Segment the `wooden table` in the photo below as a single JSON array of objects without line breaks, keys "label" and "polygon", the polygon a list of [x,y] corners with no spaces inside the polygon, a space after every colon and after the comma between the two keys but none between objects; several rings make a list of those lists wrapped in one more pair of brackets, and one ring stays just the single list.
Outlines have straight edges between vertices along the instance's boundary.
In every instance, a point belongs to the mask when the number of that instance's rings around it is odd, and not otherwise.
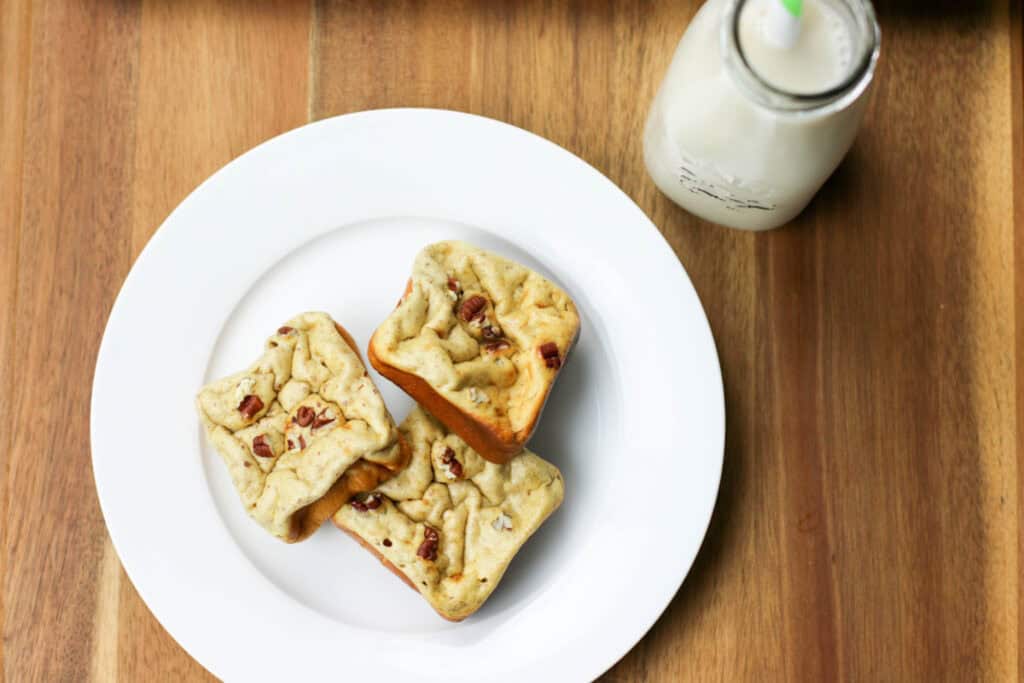
[{"label": "wooden table", "polygon": [[715,228],[682,212],[657,192],[641,164],[640,135],[648,104],[697,1],[625,2],[298,2],[5,0],[0,6],[0,368],[2,663],[8,681],[204,680],[210,677],[157,624],[123,573],[105,530],[91,477],[88,422],[92,367],[107,314],[133,259],[171,209],[208,174],[262,140],[308,121],[355,110],[402,105],[455,108],[506,120],[554,140],[605,172],[651,216],[687,268],[707,310],[722,359],[729,426],[721,492],[710,533],[687,581],[649,635],[605,677],[608,681],[741,680],[1014,680],[1024,674],[1024,468],[1024,84],[1020,1],[932,2],[878,0],[884,49],[867,118],[851,156],[801,217],[785,230],[756,235]]}]

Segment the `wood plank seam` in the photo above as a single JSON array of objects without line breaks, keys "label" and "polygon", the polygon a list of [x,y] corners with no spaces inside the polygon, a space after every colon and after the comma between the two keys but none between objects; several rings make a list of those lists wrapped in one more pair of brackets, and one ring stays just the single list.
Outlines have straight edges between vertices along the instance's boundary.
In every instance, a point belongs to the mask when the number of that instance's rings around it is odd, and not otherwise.
[{"label": "wood plank seam", "polygon": [[[839,574],[835,568],[836,545],[839,534],[836,524],[836,513],[825,483],[836,480],[835,468],[829,457],[827,416],[819,416],[817,440],[817,447],[822,475],[823,526],[828,553],[824,561],[828,563],[831,591],[833,636],[830,641],[834,648],[832,660],[835,668],[833,672],[836,680],[844,680],[844,651],[842,637],[843,606]],[[825,303],[819,296],[816,302],[816,326],[817,330],[816,351],[816,402],[823,408],[828,405],[828,393],[826,377],[826,324]],[[826,291],[824,244],[819,230],[814,237],[814,249],[815,287],[818,292]]]},{"label": "wood plank seam", "polygon": [[1014,167],[1012,171],[1013,203],[1014,292],[1015,372],[1015,424],[1017,467],[1017,597],[1017,680],[1024,680],[1024,585],[1020,579],[1024,568],[1024,472],[1024,387],[1024,269],[1024,1],[1011,0],[1009,13],[1011,52],[1011,71],[1010,75],[1012,134],[1012,155]]},{"label": "wood plank seam", "polygon": [[[5,92],[4,113],[4,137],[13,140],[14,148],[5,148],[4,157],[14,160],[10,178],[3,179],[8,185],[10,204],[3,210],[11,212],[10,220],[2,229],[11,232],[3,238],[13,243],[7,257],[11,270],[4,276],[9,278],[10,296],[2,319],[7,323],[3,325],[0,362],[3,366],[0,376],[7,382],[13,372],[14,356],[14,341],[17,337],[18,320],[16,315],[19,291],[18,264],[21,252],[21,229],[23,209],[24,158],[30,70],[30,58],[32,47],[32,32],[33,4],[29,2],[19,4],[12,2],[5,6],[3,21],[18,27],[5,29],[19,33],[26,45],[18,52],[9,56],[15,61],[16,76],[4,76],[6,83],[14,83],[13,92]],[[0,674],[7,678],[5,661],[7,594],[3,587],[7,585],[7,524],[0,524]],[[13,428],[4,429],[3,441],[0,445],[4,454],[0,484],[0,509],[4,520],[10,519],[10,497],[7,490],[10,480],[11,459],[8,455],[13,447]],[[13,412],[8,392],[4,392],[4,398],[0,398],[0,412],[4,424],[12,424]],[[14,52],[18,44],[7,37],[5,48]],[[13,21],[7,13],[21,10],[22,14]],[[11,66],[6,62],[8,55],[4,53],[4,65]],[[8,107],[12,110],[7,119]]]},{"label": "wood plank seam", "polygon": [[319,58],[319,0],[310,0],[310,14],[308,44],[308,51],[309,55],[307,77],[307,123],[315,120],[318,90]]}]

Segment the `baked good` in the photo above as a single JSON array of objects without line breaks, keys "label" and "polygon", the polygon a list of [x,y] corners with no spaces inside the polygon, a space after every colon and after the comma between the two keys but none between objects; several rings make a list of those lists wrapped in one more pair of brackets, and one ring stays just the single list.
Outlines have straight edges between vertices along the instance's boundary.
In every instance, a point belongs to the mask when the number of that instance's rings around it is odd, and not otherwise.
[{"label": "baked good", "polygon": [[306,538],[356,493],[369,491],[407,465],[410,453],[365,368],[350,336],[325,313],[305,313],[290,320],[268,339],[263,355],[250,368],[202,387],[195,402],[206,435],[226,465],[248,514],[276,537],[291,543]]},{"label": "baked good", "polygon": [[502,464],[521,450],[533,432],[553,384],[579,332],[580,319],[573,301],[562,289],[530,269],[502,257],[462,242],[450,241],[429,245],[417,255],[407,288],[395,310],[375,331],[367,351],[371,363],[380,373],[398,385],[485,458]]},{"label": "baked good", "polygon": [[380,561],[413,588],[419,591],[442,617],[458,622],[476,611],[492,593],[517,551],[562,502],[565,487],[558,468],[525,449],[502,466],[485,460],[419,406],[399,427],[412,449],[410,466],[371,493],[358,495],[335,514],[332,521],[378,557]]}]

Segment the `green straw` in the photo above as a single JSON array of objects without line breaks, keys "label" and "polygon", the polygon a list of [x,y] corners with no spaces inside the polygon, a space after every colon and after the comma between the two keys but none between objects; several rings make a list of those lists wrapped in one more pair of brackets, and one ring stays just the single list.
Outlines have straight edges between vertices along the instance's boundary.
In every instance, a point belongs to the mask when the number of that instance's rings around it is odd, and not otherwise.
[{"label": "green straw", "polygon": [[785,9],[794,17],[798,19],[802,16],[803,0],[780,0]]}]

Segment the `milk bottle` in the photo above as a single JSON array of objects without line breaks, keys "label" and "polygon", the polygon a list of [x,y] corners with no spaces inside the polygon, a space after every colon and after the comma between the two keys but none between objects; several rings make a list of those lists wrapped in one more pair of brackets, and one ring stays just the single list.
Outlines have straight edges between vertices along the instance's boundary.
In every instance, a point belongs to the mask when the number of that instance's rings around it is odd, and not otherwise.
[{"label": "milk bottle", "polygon": [[859,126],[878,54],[880,34],[869,0],[708,0],[696,15],[683,36],[650,111],[644,135],[644,161],[656,185],[678,205],[707,220],[736,228],[763,230],[780,226],[798,215],[847,153]]}]

